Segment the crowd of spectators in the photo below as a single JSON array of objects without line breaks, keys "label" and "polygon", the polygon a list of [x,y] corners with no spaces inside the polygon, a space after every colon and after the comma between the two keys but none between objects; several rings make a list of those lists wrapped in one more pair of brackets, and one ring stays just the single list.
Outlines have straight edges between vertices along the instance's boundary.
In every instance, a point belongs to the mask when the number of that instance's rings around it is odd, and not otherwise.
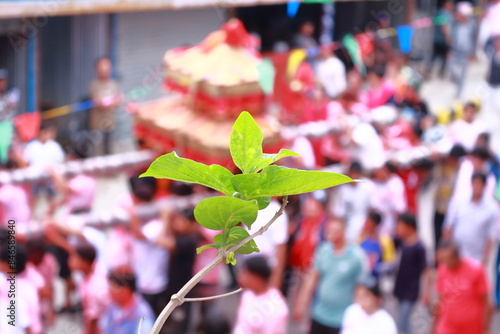
[{"label": "crowd of spectators", "polygon": [[[228,290],[220,278],[229,272],[230,285],[244,287],[232,319],[224,317],[214,301],[202,303],[201,316],[193,317],[192,303],[185,303],[173,312],[163,329],[162,333],[191,333],[282,334],[289,332],[289,324],[307,322],[310,334],[412,333],[411,317],[418,302],[429,307],[431,333],[448,334],[459,333],[478,334],[487,332],[493,303],[500,304],[499,293],[492,288],[499,274],[488,266],[498,243],[500,161],[491,148],[488,127],[476,118],[482,106],[476,101],[467,102],[461,110],[454,110],[450,124],[441,124],[420,96],[419,89],[425,76],[411,66],[407,56],[387,46],[388,40],[374,40],[373,51],[364,60],[366,75],[357,69],[349,71],[329,48],[322,48],[320,59],[304,61],[304,66],[318,71],[312,83],[300,76],[290,79],[297,93],[326,101],[321,117],[310,111],[305,120],[324,121],[333,129],[320,138],[294,133],[288,134],[287,146],[301,154],[299,158],[290,158],[284,163],[291,167],[317,169],[332,166],[361,181],[318,192],[292,197],[284,215],[278,218],[266,233],[256,238],[260,253],[239,257],[236,268],[220,266],[204,278],[187,297],[208,297]],[[119,212],[127,217],[127,224],[108,227],[104,230],[87,224],[99,188],[96,175],[78,172],[62,175],[56,167],[63,162],[88,158],[88,152],[80,142],[64,148],[56,141],[55,128],[44,122],[36,139],[25,145],[13,145],[3,171],[22,167],[46,170],[50,177],[29,186],[13,182],[0,185],[0,220],[2,227],[0,258],[0,306],[2,317],[0,333],[46,333],[61,312],[80,313],[85,333],[136,333],[142,317],[142,333],[149,333],[155,319],[170,299],[195,273],[216,256],[213,249],[196,256],[196,247],[212,242],[215,233],[196,224],[192,208],[199,198],[215,195],[209,189],[177,182],[161,183],[152,178],[138,178],[140,170],[129,171],[129,192],[109,202],[109,212]],[[449,56],[451,76],[461,90],[468,53],[466,37],[469,33],[470,6],[460,3],[455,14],[450,2],[446,2],[442,10],[448,21],[436,30],[435,56],[444,60]],[[422,219],[418,204],[421,191],[434,190],[433,241],[422,241],[419,232]],[[15,327],[8,324],[9,282],[15,265],[17,290]],[[267,223],[280,207],[279,199],[273,199],[268,207],[260,212],[250,231],[255,231]],[[429,155],[402,162],[394,157],[399,151],[422,146],[428,148]],[[310,26],[305,25],[295,40],[299,44],[315,47]],[[54,303],[55,283],[58,278],[64,283],[64,304],[56,311]],[[42,193],[50,202],[43,214],[34,215],[35,204]],[[14,257],[9,248],[11,219],[15,220],[16,249]],[[397,301],[397,314],[391,314],[384,309],[384,298]],[[98,65],[105,78],[109,71],[106,60],[99,60]],[[380,284],[385,279],[393,280],[395,286],[389,291]],[[117,98],[98,107],[113,110]],[[183,206],[175,205],[181,198],[188,199]],[[103,150],[109,152],[108,139]]]}]

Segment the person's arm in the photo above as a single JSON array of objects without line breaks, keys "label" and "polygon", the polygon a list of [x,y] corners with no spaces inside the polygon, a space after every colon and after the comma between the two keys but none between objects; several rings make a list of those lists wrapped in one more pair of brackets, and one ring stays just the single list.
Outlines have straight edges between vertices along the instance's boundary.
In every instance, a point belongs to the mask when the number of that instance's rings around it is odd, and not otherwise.
[{"label": "person's arm", "polygon": [[489,238],[486,242],[483,253],[481,263],[482,261],[483,266],[487,267],[488,263],[489,255],[491,250],[492,244],[492,240],[490,239]]},{"label": "person's arm", "polygon": [[59,196],[57,200],[53,201],[49,207],[47,214],[50,216],[52,216],[57,208],[65,204],[68,200],[70,192],[70,188],[68,183],[62,174],[58,172],[55,168],[50,168],[49,172],[52,181],[56,189]]},{"label": "person's arm", "polygon": [[91,319],[88,323],[88,327],[86,333],[87,334],[99,334],[101,333],[98,326],[98,320],[96,317],[95,319]]},{"label": "person's arm", "polygon": [[286,248],[287,244],[285,243],[281,244],[276,247],[276,255],[277,263],[272,272],[272,275],[270,281],[271,285],[279,289],[282,286],[284,269],[285,269],[286,257]]},{"label": "person's arm", "polygon": [[303,284],[299,291],[293,312],[293,319],[298,322],[302,320],[304,316],[307,312],[307,308],[311,300],[317,285],[320,275],[319,271],[315,268],[311,268],[307,275]]},{"label": "person's arm", "polygon": [[170,223],[172,219],[172,210],[170,207],[166,207],[161,213],[161,219],[163,224],[161,232],[156,241],[157,245],[166,249],[170,251],[173,251],[176,245],[175,239],[171,232]]},{"label": "person's arm", "polygon": [[421,296],[422,303],[425,307],[430,305],[431,292],[432,286],[432,273],[430,269],[426,268],[422,274],[423,278],[422,297]]},{"label": "person's arm", "polygon": [[144,234],[143,235],[141,223],[134,208],[130,208],[128,211],[130,220],[130,229],[134,238],[141,240],[145,240],[147,239]]},{"label": "person's arm", "polygon": [[488,294],[487,294],[483,296],[484,300],[485,318],[484,322],[485,326],[484,333],[486,334],[490,334],[490,327],[491,319],[493,311],[493,306],[490,300],[490,298]]}]

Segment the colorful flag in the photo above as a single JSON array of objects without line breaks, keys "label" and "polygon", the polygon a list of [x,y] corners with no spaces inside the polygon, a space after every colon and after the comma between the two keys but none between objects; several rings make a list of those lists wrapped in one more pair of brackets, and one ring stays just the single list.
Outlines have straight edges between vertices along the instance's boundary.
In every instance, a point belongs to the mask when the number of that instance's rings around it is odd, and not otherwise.
[{"label": "colorful flag", "polygon": [[273,64],[271,60],[265,57],[258,65],[259,79],[259,83],[261,88],[266,95],[272,94],[274,89],[275,69]]},{"label": "colorful flag", "polygon": [[350,56],[353,63],[360,73],[364,75],[365,71],[365,67],[361,56],[361,50],[359,45],[357,41],[353,35],[352,34],[348,34],[344,36],[343,40],[343,44]]},{"label": "colorful flag", "polygon": [[412,38],[414,33],[414,29],[412,26],[406,25],[401,25],[403,26],[398,26],[396,29],[399,42],[400,49],[403,53],[407,53],[411,52],[412,46]]},{"label": "colorful flag", "polygon": [[13,131],[13,123],[10,121],[4,121],[0,122],[0,162],[5,164],[8,160],[8,154],[12,139]]},{"label": "colorful flag", "polygon": [[292,18],[295,17],[299,9],[300,5],[300,1],[292,0],[294,1],[289,1],[287,5],[287,15]]}]

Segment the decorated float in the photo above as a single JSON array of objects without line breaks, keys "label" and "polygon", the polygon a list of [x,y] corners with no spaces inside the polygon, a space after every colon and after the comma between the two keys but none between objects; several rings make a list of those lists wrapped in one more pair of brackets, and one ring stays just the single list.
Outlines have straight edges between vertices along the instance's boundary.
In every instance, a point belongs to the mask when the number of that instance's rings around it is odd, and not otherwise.
[{"label": "decorated float", "polygon": [[246,110],[252,114],[264,133],[264,146],[269,153],[282,146],[278,123],[267,113],[268,95],[272,89],[273,80],[262,81],[262,72],[271,69],[257,51],[258,40],[247,32],[240,20],[232,20],[222,25],[221,29],[212,33],[198,45],[173,49],[166,52],[163,60],[164,70],[164,86],[169,94],[164,98],[139,105],[135,112],[135,131],[137,138],[143,142],[146,147],[155,147],[164,152],[175,150],[182,156],[209,164],[216,163],[231,167],[231,162],[228,144],[232,125],[240,112]]}]

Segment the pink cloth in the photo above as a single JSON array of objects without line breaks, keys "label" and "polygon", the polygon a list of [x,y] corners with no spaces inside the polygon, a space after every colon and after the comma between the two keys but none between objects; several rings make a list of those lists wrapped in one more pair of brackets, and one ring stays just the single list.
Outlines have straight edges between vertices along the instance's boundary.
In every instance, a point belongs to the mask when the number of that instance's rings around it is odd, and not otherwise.
[{"label": "pink cloth", "polygon": [[113,268],[121,266],[132,266],[132,237],[128,230],[123,226],[118,226],[113,229],[109,237],[107,245],[106,250],[109,255],[109,259],[112,259],[110,266]]},{"label": "pink cloth", "polygon": [[[195,273],[199,271],[214,259],[217,255],[217,249],[212,248],[204,250],[201,254],[196,256],[195,261],[194,271]],[[207,284],[217,284],[219,280],[219,277],[221,266],[217,266],[215,269],[210,272],[203,278],[201,282]],[[199,245],[200,246],[213,243],[213,239],[215,235],[219,234],[221,231],[206,229],[208,228],[201,227],[200,230],[202,235],[206,241]]]},{"label": "pink cloth", "polygon": [[30,262],[27,262],[25,270],[22,275],[31,282],[33,283],[37,290],[41,289],[45,286],[46,282],[44,278],[38,270],[36,266]]},{"label": "pink cloth", "polygon": [[25,224],[29,222],[31,218],[31,210],[29,204],[28,195],[24,189],[24,188],[18,185],[10,184],[5,184],[0,187],[0,206],[1,222],[2,226],[6,227],[9,219],[15,220],[16,224]]},{"label": "pink cloth", "polygon": [[436,287],[440,296],[441,314],[438,323],[438,332],[441,334],[449,334],[462,333],[479,334],[484,333],[485,305],[484,298],[487,297],[489,289],[486,272],[480,263],[470,259],[464,259],[458,268],[451,269],[441,264],[438,269]]},{"label": "pink cloth", "polygon": [[106,271],[104,267],[96,263],[92,272],[86,277],[84,279],[78,287],[78,290],[82,305],[85,328],[88,328],[89,321],[99,318],[103,313],[109,304],[110,300],[108,289],[108,283],[106,275]]},{"label": "pink cloth", "polygon": [[393,84],[386,80],[385,80],[380,87],[370,90],[364,93],[361,98],[361,102],[371,109],[379,107],[385,105],[394,94],[395,92],[395,88]]},{"label": "pink cloth", "polygon": [[91,209],[97,187],[97,181],[95,178],[85,174],[79,174],[69,180],[68,184],[69,190],[69,194],[66,206],[70,213],[75,210],[86,209]]},{"label": "pink cloth", "polygon": [[45,283],[50,285],[51,286],[53,285],[53,281],[56,277],[57,273],[57,268],[58,266],[56,258],[50,253],[46,253],[43,257],[42,261],[36,267],[37,271],[38,271],[45,281]]},{"label": "pink cloth", "polygon": [[287,330],[289,313],[287,304],[281,293],[277,289],[273,288],[263,294],[257,295],[252,291],[247,289],[243,291],[238,310],[237,320],[232,334],[286,334]]}]

